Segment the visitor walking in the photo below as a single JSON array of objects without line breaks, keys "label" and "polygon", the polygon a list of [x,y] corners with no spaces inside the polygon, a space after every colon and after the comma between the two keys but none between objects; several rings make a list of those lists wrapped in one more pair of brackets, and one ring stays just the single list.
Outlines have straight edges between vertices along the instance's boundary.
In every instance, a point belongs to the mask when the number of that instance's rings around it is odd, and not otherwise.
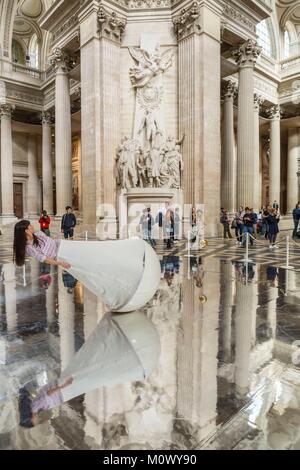
[{"label": "visitor walking", "polygon": [[232,237],[230,230],[229,219],[228,213],[226,209],[222,208],[221,207],[220,222],[223,226],[223,235],[224,239],[226,239],[228,235],[228,238],[231,239]]},{"label": "visitor walking", "polygon": [[251,245],[253,245],[253,228],[254,222],[253,215],[248,207],[246,207],[245,212],[245,214],[243,218],[243,239],[242,246],[245,246],[247,237],[248,236],[250,240]]},{"label": "visitor walking", "polygon": [[74,229],[77,223],[75,215],[73,214],[72,207],[70,206],[66,206],[66,212],[62,218],[61,225],[61,231],[64,235],[64,238],[73,240],[74,234]]},{"label": "visitor walking", "polygon": [[276,248],[275,242],[276,243],[277,234],[279,233],[279,229],[278,224],[280,219],[279,212],[272,208],[267,218],[268,228],[268,237],[270,244],[269,249]]},{"label": "visitor walking", "polygon": [[293,216],[294,228],[292,237],[295,238],[297,235],[300,218],[300,202],[298,202],[295,207],[292,214]]}]

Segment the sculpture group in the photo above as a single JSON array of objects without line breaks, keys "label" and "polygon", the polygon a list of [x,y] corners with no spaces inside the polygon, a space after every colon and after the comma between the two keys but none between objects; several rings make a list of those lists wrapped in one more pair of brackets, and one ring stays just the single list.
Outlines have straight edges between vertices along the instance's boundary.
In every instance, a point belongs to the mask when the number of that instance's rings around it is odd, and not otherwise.
[{"label": "sculpture group", "polygon": [[136,122],[133,138],[124,137],[119,146],[116,157],[117,177],[118,185],[123,189],[151,187],[156,188],[162,187],[180,189],[181,185],[183,166],[181,147],[184,137],[179,141],[171,136],[165,137],[162,103],[164,94],[162,78],[163,73],[172,66],[173,53],[171,49],[162,53],[157,44],[152,52],[138,48],[129,48],[129,52],[137,64],[131,68],[129,74],[132,85],[136,90]]}]

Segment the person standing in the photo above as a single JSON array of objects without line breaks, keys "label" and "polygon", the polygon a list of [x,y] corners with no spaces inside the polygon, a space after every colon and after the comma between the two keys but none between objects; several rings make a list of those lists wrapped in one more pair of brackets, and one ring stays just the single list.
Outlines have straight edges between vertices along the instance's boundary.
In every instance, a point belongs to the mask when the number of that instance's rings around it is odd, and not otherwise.
[{"label": "person standing", "polygon": [[156,242],[152,237],[152,231],[154,224],[155,224],[154,219],[151,213],[151,210],[152,209],[148,208],[144,210],[140,220],[140,224],[142,227],[143,235],[143,239],[149,242],[152,247],[154,248],[156,244]]},{"label": "person standing", "polygon": [[47,235],[49,238],[50,236],[50,226],[51,220],[49,216],[48,215],[46,210],[43,210],[40,218],[39,221],[41,231]]},{"label": "person standing", "polygon": [[61,231],[64,235],[64,238],[73,240],[74,234],[74,229],[76,226],[76,218],[72,211],[72,207],[70,206],[66,206],[66,212],[62,218],[61,227]]},{"label": "person standing", "polygon": [[179,209],[178,206],[175,210],[174,217],[174,241],[177,242],[179,241],[180,231],[180,220]]},{"label": "person standing", "polygon": [[280,219],[279,214],[274,208],[272,208],[267,218],[268,228],[268,236],[270,244],[269,249],[276,248],[275,242],[276,243],[277,234],[279,233],[279,229],[278,224]]},{"label": "person standing", "polygon": [[300,205],[299,201],[293,210],[293,214],[292,212],[294,224],[293,237],[294,239],[297,235],[298,227],[300,219]]},{"label": "person standing", "polygon": [[222,208],[221,210],[220,221],[220,222],[223,226],[224,239],[226,239],[228,234],[228,238],[231,239],[232,237],[230,230],[228,212],[227,214],[227,210]]},{"label": "person standing", "polygon": [[279,210],[279,206],[276,200],[275,199],[272,205],[272,208],[276,210],[274,211],[278,211]]},{"label": "person standing", "polygon": [[[247,207],[246,206],[245,213],[245,214],[243,218],[243,241],[242,243],[244,247],[246,244],[246,238],[247,236],[250,238],[250,242],[252,246],[253,244],[253,237],[252,239],[253,233],[253,229],[254,221],[253,216],[250,209]],[[248,234],[250,235],[245,235]]]},{"label": "person standing", "polygon": [[244,225],[243,222],[243,218],[245,214],[245,212],[243,206],[240,206],[239,211],[239,215],[237,223],[238,223],[239,235],[239,241],[240,245],[242,245],[243,229]]},{"label": "person standing", "polygon": [[257,233],[257,227],[258,217],[256,212],[254,212],[253,208],[250,208],[250,210],[253,220],[253,234],[256,239]]}]

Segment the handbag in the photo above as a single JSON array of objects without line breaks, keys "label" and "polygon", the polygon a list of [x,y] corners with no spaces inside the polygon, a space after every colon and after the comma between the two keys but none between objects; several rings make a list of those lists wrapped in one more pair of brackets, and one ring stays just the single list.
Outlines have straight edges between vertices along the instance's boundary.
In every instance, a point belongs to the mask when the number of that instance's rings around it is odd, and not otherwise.
[{"label": "handbag", "polygon": [[237,228],[237,222],[235,218],[232,222],[231,227],[233,229]]}]

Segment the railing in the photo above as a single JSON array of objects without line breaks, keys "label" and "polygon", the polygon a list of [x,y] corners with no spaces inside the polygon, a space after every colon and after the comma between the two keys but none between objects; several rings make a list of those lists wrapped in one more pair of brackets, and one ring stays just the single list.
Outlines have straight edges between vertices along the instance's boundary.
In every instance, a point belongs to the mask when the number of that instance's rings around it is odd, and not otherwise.
[{"label": "railing", "polygon": [[42,78],[42,73],[40,70],[15,63],[12,63],[12,68],[13,72],[21,73],[31,77],[33,78],[40,79]]}]

